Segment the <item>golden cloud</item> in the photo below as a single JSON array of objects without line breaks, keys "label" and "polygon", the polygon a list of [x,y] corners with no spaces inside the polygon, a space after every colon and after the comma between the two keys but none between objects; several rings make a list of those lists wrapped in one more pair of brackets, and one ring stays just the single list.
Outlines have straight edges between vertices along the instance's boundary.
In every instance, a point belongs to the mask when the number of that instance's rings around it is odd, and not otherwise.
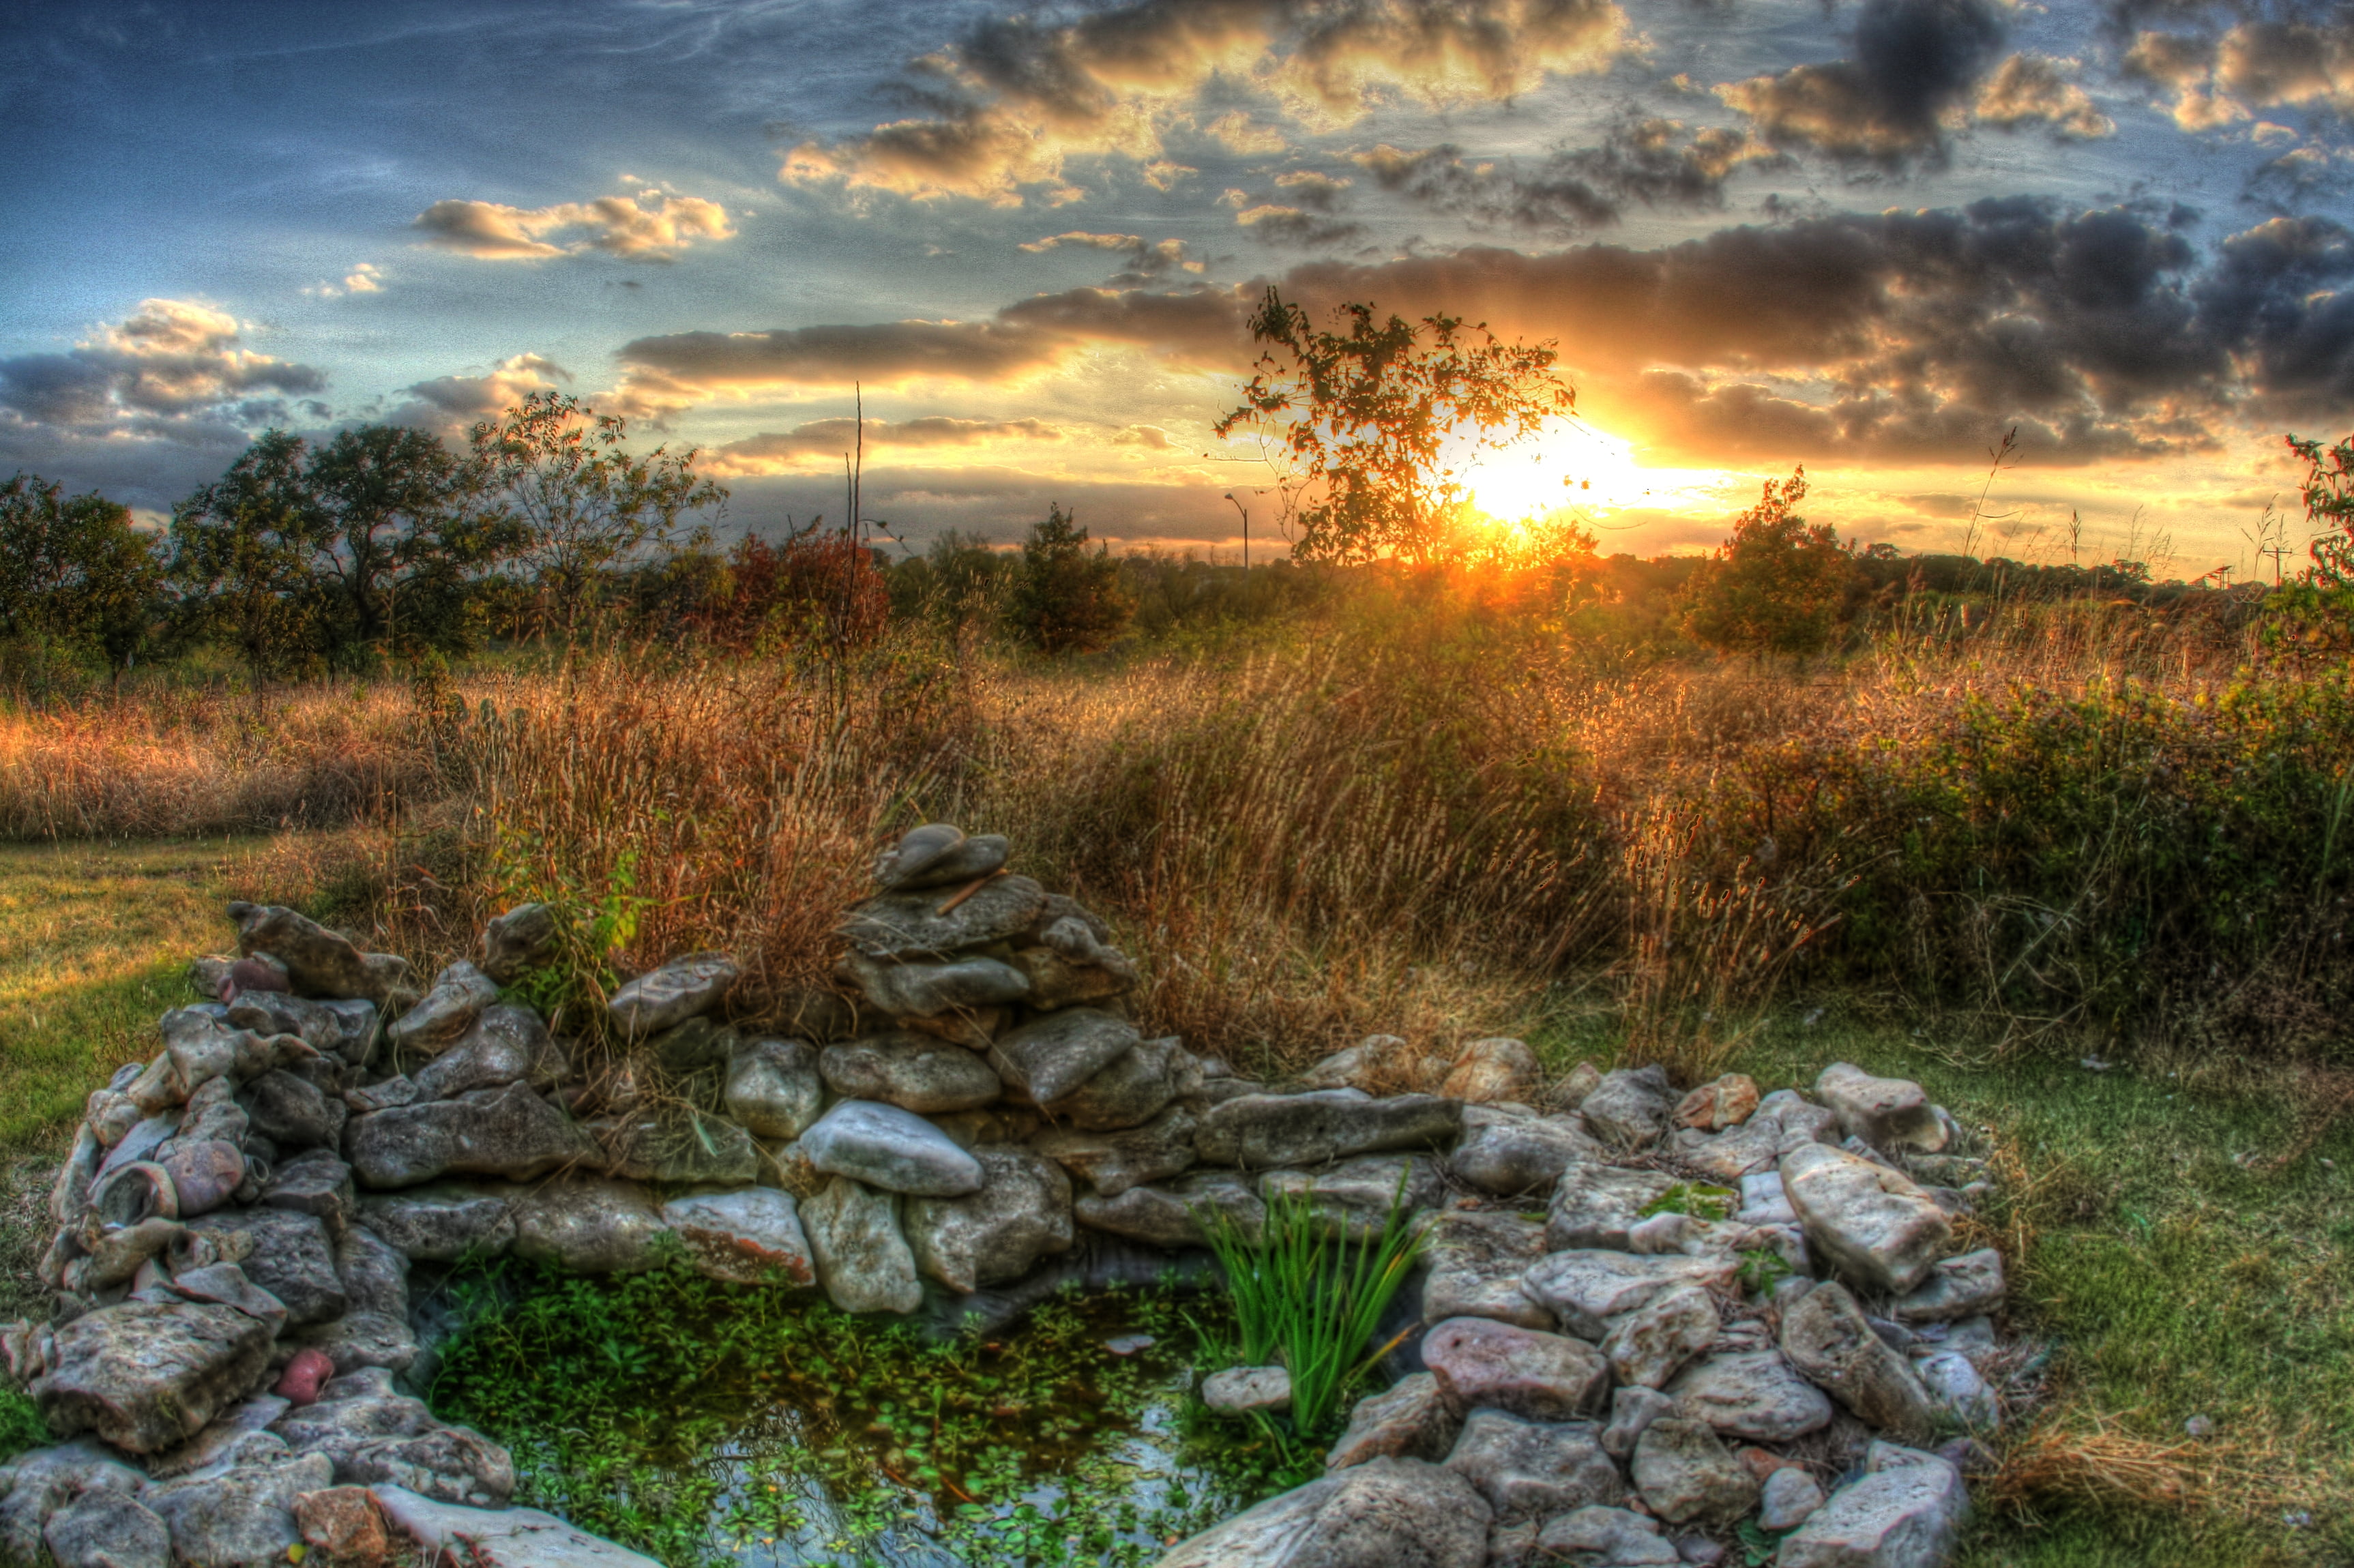
[{"label": "golden cloud", "polygon": [[[704,199],[647,188],[635,196],[617,196],[528,210],[485,201],[450,199],[435,203],[413,220],[412,227],[426,235],[426,243],[482,260],[538,260],[597,249],[628,260],[669,261],[698,241],[723,241],[737,234],[723,206]],[[582,230],[580,238],[559,245],[545,237]]]}]

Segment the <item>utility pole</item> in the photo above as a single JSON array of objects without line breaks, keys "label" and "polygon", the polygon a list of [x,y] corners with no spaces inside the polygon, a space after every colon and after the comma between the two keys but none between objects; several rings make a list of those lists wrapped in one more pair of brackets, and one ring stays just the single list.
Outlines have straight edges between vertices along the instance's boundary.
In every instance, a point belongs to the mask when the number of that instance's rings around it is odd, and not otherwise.
[{"label": "utility pole", "polygon": [[1241,515],[1243,536],[1243,564],[1246,574],[1249,567],[1248,549],[1248,514],[1246,506],[1230,492],[1225,493],[1225,498],[1236,506]]}]

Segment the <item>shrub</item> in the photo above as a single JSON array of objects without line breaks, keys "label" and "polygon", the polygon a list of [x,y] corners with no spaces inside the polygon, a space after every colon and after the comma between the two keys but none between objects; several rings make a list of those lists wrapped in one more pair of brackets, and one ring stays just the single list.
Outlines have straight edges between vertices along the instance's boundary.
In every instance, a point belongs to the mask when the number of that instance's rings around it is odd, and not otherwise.
[{"label": "shrub", "polygon": [[1009,620],[1022,639],[1048,655],[1101,650],[1127,625],[1134,607],[1120,583],[1119,567],[1103,546],[1089,553],[1087,532],[1057,504],[1051,507],[1048,519],[1034,527],[1023,546],[1022,564],[1009,600]]}]

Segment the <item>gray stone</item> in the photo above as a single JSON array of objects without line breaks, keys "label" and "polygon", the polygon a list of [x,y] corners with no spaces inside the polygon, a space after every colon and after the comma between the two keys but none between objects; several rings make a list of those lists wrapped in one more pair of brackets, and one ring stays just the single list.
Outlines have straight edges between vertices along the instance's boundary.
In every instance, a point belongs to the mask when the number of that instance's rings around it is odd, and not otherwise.
[{"label": "gray stone", "polygon": [[960,951],[1013,938],[1031,927],[1046,907],[1046,893],[1034,880],[1020,875],[999,875],[947,909],[950,898],[935,890],[887,893],[854,906],[840,930],[855,950],[870,959],[896,960],[948,957]]},{"label": "gray stone", "polygon": [[1094,1008],[1073,1008],[1044,1015],[1002,1035],[989,1047],[988,1059],[1011,1092],[1042,1107],[1065,1098],[1138,1045],[1140,1036],[1132,1022]]},{"label": "gray stone", "polygon": [[1429,1088],[1430,1064],[1405,1038],[1391,1034],[1374,1034],[1318,1061],[1300,1076],[1299,1083],[1310,1089],[1352,1088],[1373,1095],[1417,1092]]},{"label": "gray stone", "polygon": [[1439,1149],[1451,1142],[1460,1128],[1462,1109],[1458,1102],[1417,1094],[1376,1100],[1353,1090],[1332,1090],[1289,1096],[1255,1095],[1230,1099],[1209,1109],[1197,1134],[1197,1147],[1205,1162],[1257,1169],[1310,1166],[1360,1154],[1398,1150]]},{"label": "gray stone", "polygon": [[1420,1155],[1372,1155],[1346,1160],[1318,1172],[1270,1171],[1261,1178],[1259,1192],[1271,1207],[1281,1200],[1306,1204],[1314,1212],[1327,1235],[1357,1243],[1381,1236],[1391,1223],[1394,1205],[1409,1224],[1416,1211],[1426,1211],[1444,1202],[1447,1192],[1436,1161]]},{"label": "gray stone", "polygon": [[555,911],[546,904],[534,902],[519,905],[491,919],[484,927],[482,971],[501,986],[511,984],[529,970],[543,966],[555,957],[559,931]]},{"label": "gray stone", "polygon": [[984,1176],[980,1162],[921,1117],[897,1107],[869,1101],[847,1100],[838,1103],[800,1138],[801,1152],[816,1170],[895,1192],[924,1196],[956,1197],[980,1190]]},{"label": "gray stone", "polygon": [[249,1165],[237,1143],[211,1139],[193,1140],[176,1139],[160,1162],[172,1181],[180,1217],[186,1220],[222,1206],[244,1185]]},{"label": "gray stone", "polygon": [[663,1205],[662,1222],[680,1239],[698,1271],[711,1277],[740,1284],[776,1282],[804,1287],[816,1285],[815,1263],[792,1196],[774,1189],[752,1188],[733,1192],[685,1197]]},{"label": "gray stone", "polygon": [[668,1228],[644,1188],[635,1181],[610,1178],[553,1181],[530,1191],[514,1208],[513,1253],[521,1258],[575,1273],[633,1272],[652,1266],[656,1260],[656,1243]]},{"label": "gray stone", "polygon": [[1685,1363],[1714,1343],[1722,1327],[1720,1313],[1708,1291],[1695,1285],[1682,1285],[1664,1291],[1612,1320],[1602,1348],[1612,1373],[1620,1383],[1657,1389],[1664,1385]]},{"label": "gray stone", "polygon": [[[956,879],[956,872],[965,863],[967,837],[957,824],[933,821],[910,830],[892,847],[878,855],[872,870],[876,884],[887,890],[901,890],[935,885]],[[1001,835],[983,840],[983,859],[989,851],[1011,846]],[[993,864],[984,864],[966,874],[964,880],[982,874],[1004,863],[1002,853]]]},{"label": "gray stone", "polygon": [[1426,1372],[1409,1374],[1385,1392],[1362,1399],[1353,1409],[1346,1431],[1327,1453],[1327,1470],[1335,1471],[1384,1457],[1442,1461],[1455,1443],[1461,1427],[1461,1418],[1449,1409],[1434,1375]]},{"label": "gray stone", "polygon": [[228,916],[238,929],[239,954],[267,953],[284,965],[292,992],[301,996],[329,999],[363,998],[381,1004],[411,983],[408,963],[391,955],[362,953],[354,944],[291,909],[234,902],[228,906]]},{"label": "gray stone", "polygon": [[1288,1372],[1281,1366],[1233,1368],[1211,1374],[1203,1381],[1201,1397],[1207,1407],[1235,1414],[1257,1411],[1281,1412],[1290,1408],[1291,1388]]},{"label": "gray stone", "polygon": [[882,1102],[924,1115],[985,1107],[999,1098],[1002,1089],[996,1073],[971,1051],[924,1033],[896,1033],[827,1046],[820,1057],[820,1071],[829,1089],[848,1099]]},{"label": "gray stone", "polygon": [[250,1250],[242,1266],[254,1283],[284,1303],[292,1324],[323,1321],[342,1315],[350,1305],[334,1266],[333,1243],[324,1224],[314,1214],[289,1210],[259,1208],[221,1210],[190,1222],[191,1231],[217,1236],[237,1234],[250,1237]]},{"label": "gray stone", "polygon": [[1967,1512],[1967,1489],[1957,1468],[1934,1457],[1929,1461],[1872,1474],[1839,1489],[1781,1543],[1776,1568],[1943,1568]]},{"label": "gray stone", "polygon": [[1905,1358],[1874,1333],[1852,1296],[1840,1284],[1828,1282],[1819,1285],[1784,1316],[1780,1337],[1782,1351],[1799,1373],[1828,1393],[1869,1426],[1909,1438],[1928,1437],[1935,1416],[1927,1392]]},{"label": "gray stone", "polygon": [[397,1051],[433,1056],[468,1033],[482,1012],[498,1000],[498,984],[472,964],[462,960],[441,970],[430,991],[390,1022],[386,1034]]},{"label": "gray stone", "polygon": [[903,1232],[918,1272],[961,1294],[1019,1278],[1043,1257],[1068,1251],[1074,1241],[1071,1185],[1059,1166],[1040,1155],[1013,1146],[982,1146],[970,1151],[984,1173],[980,1190],[960,1198],[910,1196],[900,1208]]},{"label": "gray stone", "polygon": [[1779,1167],[1787,1197],[1803,1225],[1808,1241],[1852,1282],[1872,1291],[1906,1293],[1921,1281],[1951,1238],[1952,1223],[1934,1201],[1902,1173],[1826,1145],[1808,1144],[1784,1155]]},{"label": "gray stone", "polygon": [[1613,1147],[1628,1150],[1643,1149],[1659,1140],[1667,1132],[1676,1102],[1664,1069],[1656,1064],[1638,1069],[1621,1069],[1604,1075],[1599,1086],[1580,1103],[1580,1111],[1593,1134]]},{"label": "gray stone", "polygon": [[1670,1417],[1651,1422],[1636,1444],[1631,1463],[1632,1478],[1645,1503],[1660,1518],[1678,1524],[1699,1519],[1726,1524],[1749,1511],[1758,1497],[1758,1481],[1727,1451],[1712,1428],[1702,1421]]},{"label": "gray stone", "polygon": [[661,1568],[654,1560],[584,1531],[542,1510],[521,1508],[489,1510],[452,1505],[419,1496],[402,1488],[379,1485],[371,1493],[393,1528],[423,1551],[426,1568],[464,1563],[470,1568]]},{"label": "gray stone", "polygon": [[58,1568],[169,1568],[171,1540],[163,1520],[120,1489],[102,1489],[90,1490],[49,1517],[44,1539]]},{"label": "gray stone", "polygon": [[898,1197],[869,1187],[849,1178],[837,1176],[828,1186],[801,1203],[801,1213],[820,1279],[834,1306],[846,1312],[912,1312],[921,1303],[922,1294],[913,1255],[898,1223]]},{"label": "gray stone", "polygon": [[1538,1221],[1503,1211],[1446,1211],[1434,1214],[1425,1234],[1423,1258],[1426,1271],[1421,1318],[1427,1324],[1459,1317],[1480,1317],[1531,1329],[1550,1329],[1555,1320],[1551,1311],[1531,1299],[1521,1288],[1522,1277],[1544,1253],[1543,1227]]},{"label": "gray stone", "polygon": [[395,1193],[366,1195],[360,1202],[362,1222],[404,1256],[416,1261],[453,1262],[462,1259],[486,1260],[507,1253],[514,1237],[516,1206],[530,1189],[518,1185],[452,1182],[417,1187]]},{"label": "gray stone", "polygon": [[288,1313],[283,1302],[254,1283],[242,1266],[235,1263],[219,1262],[197,1267],[184,1268],[173,1277],[169,1289],[186,1300],[228,1307],[264,1322],[274,1338],[285,1328]]},{"label": "gray stone", "polygon": [[559,1110],[521,1082],[502,1088],[472,1090],[452,1098],[387,1109],[352,1119],[343,1149],[362,1185],[387,1190],[417,1185],[445,1174],[481,1174],[528,1181],[563,1165],[594,1159],[598,1151],[588,1137]]},{"label": "gray stone", "polygon": [[1968,1356],[1958,1350],[1935,1351],[1912,1363],[1932,1405],[1946,1421],[1970,1428],[1989,1428],[1999,1424],[2000,1415],[1999,1400]]},{"label": "gray stone", "polygon": [[717,1007],[741,971],[732,959],[722,954],[702,953],[676,959],[625,983],[611,997],[607,1007],[613,1022],[625,1040],[643,1040]]},{"label": "gray stone", "polygon": [[1643,1217],[1643,1211],[1657,1202],[1680,1183],[1678,1178],[1662,1171],[1623,1169],[1605,1164],[1576,1162],[1564,1169],[1550,1206],[1547,1232],[1548,1250],[1562,1251],[1592,1248],[1628,1249],[1629,1230]]},{"label": "gray stone", "polygon": [[1464,1131],[1448,1161],[1458,1179],[1481,1192],[1500,1197],[1551,1192],[1572,1163],[1606,1160],[1607,1151],[1585,1130],[1583,1122],[1574,1116],[1541,1118],[1500,1112],[1487,1107],[1466,1107],[1463,1118]]},{"label": "gray stone", "polygon": [[194,1303],[176,1305],[127,1302],[90,1311],[57,1329],[48,1371],[27,1390],[51,1432],[69,1436],[87,1430],[119,1448],[143,1455],[171,1446],[199,1431],[218,1411],[248,1393],[267,1366],[271,1333],[267,1322],[229,1307]]},{"label": "gray stone", "polygon": [[1044,1120],[1035,1109],[1002,1102],[984,1109],[939,1115],[928,1118],[960,1148],[970,1150],[981,1145],[1020,1143],[1036,1139],[1044,1129]]},{"label": "gray stone", "polygon": [[886,962],[853,951],[843,959],[836,973],[856,986],[877,1012],[893,1017],[930,1016],[966,1010],[999,1007],[1029,999],[1033,982],[1022,969],[991,957],[965,957],[944,962],[925,961]]},{"label": "gray stone", "polygon": [[308,1214],[323,1222],[331,1232],[341,1230],[355,1210],[356,1197],[351,1168],[330,1152],[320,1149],[277,1169],[263,1187],[260,1201],[262,1206]]},{"label": "gray stone", "polygon": [[795,1139],[819,1118],[823,1107],[824,1089],[818,1071],[818,1052],[805,1041],[767,1038],[739,1041],[729,1059],[724,1094],[726,1114],[760,1139]]},{"label": "gray stone", "polygon": [[726,1061],[737,1039],[734,1033],[707,1015],[696,1015],[652,1035],[642,1043],[642,1050],[665,1075],[683,1080]]},{"label": "gray stone", "polygon": [[[1113,948],[1090,942],[1093,959],[1081,959],[1056,947],[1034,946],[1016,948],[1009,960],[1029,983],[1025,1005],[1040,1012],[1107,1002],[1131,990],[1138,977],[1132,961]],[[1049,938],[1065,936],[1076,922],[1067,921],[1047,927]]]},{"label": "gray stone", "polygon": [[170,1530],[174,1560],[186,1568],[272,1568],[286,1562],[287,1550],[302,1542],[292,1511],[295,1496],[333,1483],[333,1465],[323,1457],[315,1456],[276,1462],[241,1465],[217,1476],[173,1481],[149,1489],[141,1499]]},{"label": "gray stone", "polygon": [[1520,1328],[1486,1319],[1466,1318],[1439,1322],[1424,1336],[1420,1354],[1451,1409],[1460,1414],[1487,1406],[1533,1421],[1560,1422],[1597,1414],[1609,1388],[1609,1370],[1600,1354],[1583,1340]]},{"label": "gray stone", "polygon": [[472,1429],[439,1422],[422,1402],[396,1393],[387,1369],[368,1368],[335,1378],[324,1386],[317,1402],[281,1415],[272,1428],[297,1455],[330,1462],[333,1482],[347,1485],[393,1485],[443,1500],[484,1505],[504,1502],[515,1487],[514,1466],[506,1451]]},{"label": "gray stone", "polygon": [[1819,1485],[1807,1470],[1792,1465],[1776,1468],[1761,1487],[1758,1521],[1761,1528],[1769,1531],[1781,1532],[1794,1530],[1824,1503],[1825,1496]]},{"label": "gray stone", "polygon": [[299,997],[284,992],[257,991],[240,993],[226,1009],[222,1022],[231,1028],[266,1036],[293,1034],[322,1054],[333,1055],[354,1065],[365,1065],[376,1043],[379,1015],[375,1004],[364,999],[324,1001]]},{"label": "gray stone", "polygon": [[139,1471],[121,1463],[114,1452],[95,1440],[86,1439],[25,1453],[0,1470],[0,1555],[15,1564],[37,1564],[43,1558],[45,1526],[57,1511],[78,1497],[103,1491],[123,1496],[134,1495],[145,1480]]},{"label": "gray stone", "polygon": [[1141,1126],[1106,1134],[1060,1128],[1041,1133],[1030,1140],[1032,1150],[1057,1162],[1103,1198],[1115,1198],[1133,1187],[1182,1174],[1195,1163],[1194,1136],[1199,1118],[1191,1107],[1179,1104]]},{"label": "gray stone", "polygon": [[1624,1497],[1625,1484],[1616,1465],[1599,1446],[1597,1426],[1588,1422],[1555,1423],[1531,1421],[1494,1409],[1477,1409],[1469,1414],[1444,1466],[1470,1481],[1491,1506],[1498,1522],[1509,1524],[1527,1520],[1545,1520],[1589,1504],[1614,1503]]},{"label": "gray stone", "polygon": [[1830,1424],[1834,1410],[1823,1393],[1799,1376],[1777,1351],[1716,1354],[1688,1367],[1662,1391],[1676,1402],[1683,1418],[1703,1421],[1718,1432],[1761,1442],[1786,1442]]},{"label": "gray stone", "polygon": [[1459,1053],[1437,1091],[1443,1096],[1470,1104],[1526,1103],[1534,1100],[1541,1084],[1541,1068],[1534,1054],[1525,1043],[1511,1037],[1490,1037],[1470,1042]]},{"label": "gray stone", "polygon": [[271,1071],[252,1080],[238,1097],[239,1106],[245,1110],[252,1128],[285,1149],[334,1148],[339,1141],[348,1112],[339,1098],[331,1098],[313,1085],[288,1071]]},{"label": "gray stone", "polygon": [[1622,1460],[1630,1457],[1642,1434],[1653,1422],[1677,1414],[1676,1402],[1656,1390],[1637,1385],[1622,1386],[1613,1391],[1610,1419],[1599,1439],[1606,1454]]},{"label": "gray stone", "polygon": [[1842,1132],[1886,1153],[1909,1149],[1933,1154],[1945,1149],[1949,1134],[1919,1085],[1904,1080],[1876,1077],[1848,1063],[1832,1063],[1821,1071],[1815,1085],[1815,1094],[1836,1116]]},{"label": "gray stone", "polygon": [[1160,1562],[1159,1568],[1482,1568],[1486,1559],[1491,1510],[1475,1489],[1447,1469],[1415,1459],[1378,1459],[1352,1467],[1267,1500],[1180,1545]]},{"label": "gray stone", "polygon": [[488,1006],[440,1055],[413,1075],[420,1100],[444,1099],[469,1091],[524,1081],[535,1089],[552,1088],[570,1076],[570,1061],[535,1012],[525,1007],[500,1004]]},{"label": "gray stone", "polygon": [[1595,1505],[1579,1509],[1546,1523],[1537,1543],[1552,1559],[1602,1568],[1649,1568],[1682,1562],[1675,1547],[1659,1535],[1656,1520],[1628,1510]]},{"label": "gray stone", "polygon": [[407,1372],[421,1352],[417,1337],[404,1318],[376,1313],[354,1311],[335,1319],[291,1330],[281,1348],[313,1348],[326,1355],[338,1373],[349,1373],[364,1368],[381,1368],[396,1372]]},{"label": "gray stone", "polygon": [[748,1185],[758,1178],[759,1152],[749,1131],[737,1123],[672,1102],[642,1114],[586,1124],[586,1128],[604,1147],[607,1175],[673,1185]]},{"label": "gray stone", "polygon": [[1952,1321],[1998,1310],[2005,1298],[2006,1285],[2000,1255],[1990,1247],[1947,1258],[1935,1264],[1918,1286],[1895,1302],[1891,1312],[1900,1322]]},{"label": "gray stone", "polygon": [[1207,1245],[1199,1216],[1204,1213],[1222,1214],[1254,1242],[1263,1231],[1266,1209],[1254,1182],[1227,1171],[1197,1171],[1171,1182],[1132,1186],[1113,1198],[1088,1193],[1075,1200],[1074,1215],[1079,1224],[1168,1250]]},{"label": "gray stone", "polygon": [[1204,1082],[1199,1060],[1184,1050],[1175,1037],[1140,1042],[1069,1093],[1041,1107],[1047,1115],[1081,1131],[1101,1132],[1131,1128],[1148,1122],[1176,1098],[1198,1094]]},{"label": "gray stone", "polygon": [[1596,1342],[1607,1334],[1610,1320],[1679,1286],[1690,1285],[1722,1293],[1732,1292],[1739,1263],[1731,1257],[1639,1256],[1597,1249],[1552,1253],[1529,1271],[1522,1287],[1531,1299],[1548,1308],[1568,1332]]}]

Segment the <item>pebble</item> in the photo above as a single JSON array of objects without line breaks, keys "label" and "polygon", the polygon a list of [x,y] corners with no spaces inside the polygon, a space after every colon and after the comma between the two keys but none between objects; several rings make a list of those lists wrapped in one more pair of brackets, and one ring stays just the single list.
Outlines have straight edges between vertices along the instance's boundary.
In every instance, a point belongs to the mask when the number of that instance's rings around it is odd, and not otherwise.
[{"label": "pebble", "polygon": [[1124,1357],[1131,1356],[1153,1345],[1156,1341],[1153,1336],[1138,1333],[1119,1336],[1106,1341],[1105,1348],[1114,1355]]}]

